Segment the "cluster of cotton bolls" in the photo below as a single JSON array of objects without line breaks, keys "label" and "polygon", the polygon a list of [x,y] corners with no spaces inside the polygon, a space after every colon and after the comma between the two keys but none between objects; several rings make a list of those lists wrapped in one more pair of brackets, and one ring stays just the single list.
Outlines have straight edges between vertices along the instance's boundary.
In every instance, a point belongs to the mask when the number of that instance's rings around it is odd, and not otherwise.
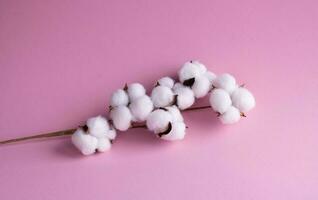
[{"label": "cluster of cotton bolls", "polygon": [[153,103],[150,98],[146,93],[145,88],[141,84],[137,83],[127,85],[124,89],[119,89],[112,94],[110,101],[110,118],[115,128],[121,131],[127,131],[131,126],[131,122],[140,122],[145,121],[147,117],[153,109]]},{"label": "cluster of cotton bolls", "polygon": [[100,152],[104,152],[110,149],[111,147],[112,140],[114,140],[116,136],[116,132],[113,128],[104,117],[100,116],[96,116],[98,117],[94,117],[87,120],[86,125],[77,129],[72,136],[72,142],[78,149],[82,154],[86,155],[90,155],[96,152],[96,151]]},{"label": "cluster of cotton bolls", "polygon": [[112,140],[116,137],[116,130],[125,131],[134,126],[134,122],[145,122],[146,127],[157,136],[162,139],[172,141],[181,140],[185,137],[186,131],[186,126],[180,111],[191,107],[194,103],[196,98],[201,98],[211,92],[209,100],[211,106],[217,114],[223,124],[231,124],[236,122],[250,110],[255,106],[255,100],[252,94],[244,87],[238,85],[234,77],[229,74],[224,74],[217,76],[211,72],[201,63],[197,61],[189,61],[182,66],[178,73],[179,83],[169,77],[164,77],[158,80],[149,97],[146,93],[145,87],[138,83],[126,84],[124,88],[116,90],[112,95],[110,99],[110,105],[109,122],[104,118],[100,116],[89,119],[85,126],[78,128],[72,136],[72,143],[85,155],[90,155],[97,151],[102,152],[110,149]]},{"label": "cluster of cotton bolls", "polygon": [[186,126],[185,124],[182,116],[179,109],[175,106],[171,106],[167,107],[162,107],[154,110],[147,118],[146,122],[147,128],[155,134],[162,139],[167,140],[173,141],[178,140],[182,140],[186,134],[185,129],[186,131]]},{"label": "cluster of cotton bolls", "polygon": [[211,93],[209,101],[211,106],[215,112],[217,112],[222,123],[227,124],[232,124],[239,121],[243,115],[244,118],[246,113],[255,107],[255,101],[254,97],[251,92],[242,86],[238,86],[235,79],[232,75],[228,74],[222,74],[213,81],[213,85],[214,89]]}]

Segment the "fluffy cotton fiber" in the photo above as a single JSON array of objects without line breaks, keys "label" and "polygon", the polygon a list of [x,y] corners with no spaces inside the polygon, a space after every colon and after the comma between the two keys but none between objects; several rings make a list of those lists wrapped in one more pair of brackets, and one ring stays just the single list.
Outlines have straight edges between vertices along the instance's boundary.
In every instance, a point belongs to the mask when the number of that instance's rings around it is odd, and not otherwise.
[{"label": "fluffy cotton fiber", "polygon": [[168,134],[161,136],[161,138],[167,140],[171,141],[180,140],[184,139],[185,135],[186,131],[185,133],[186,128],[185,124],[182,122],[175,122],[172,124],[172,128],[169,134]]},{"label": "fluffy cotton fiber", "polygon": [[193,91],[188,87],[186,87],[180,84],[181,85],[177,85],[177,83],[174,88],[174,92],[177,96],[177,104],[178,108],[182,110],[186,109],[190,107],[194,104],[195,99]]},{"label": "fluffy cotton fiber", "polygon": [[97,147],[98,141],[98,139],[91,135],[87,134],[80,128],[81,129],[77,129],[71,138],[72,142],[79,151],[84,155],[90,155],[94,153]]},{"label": "fluffy cotton fiber", "polygon": [[[181,114],[179,109],[175,106],[169,106],[171,107],[161,108],[154,111],[148,116],[147,121],[146,123],[149,130],[154,132],[156,134],[161,138],[167,140],[173,141],[175,140],[179,140],[183,139],[185,135],[185,131],[186,127],[183,121],[183,118]],[[169,124],[171,125],[171,129],[167,129],[169,128]]]},{"label": "fluffy cotton fiber", "polygon": [[231,96],[232,100],[234,106],[240,110],[242,112],[247,112],[254,108],[255,106],[255,99],[251,92],[245,88],[241,87],[240,87],[235,90],[234,91]]},{"label": "fluffy cotton fiber", "polygon": [[213,81],[213,86],[216,88],[224,89],[225,90],[229,93],[231,94],[237,87],[235,78],[231,75],[226,73],[219,76]]},{"label": "fluffy cotton fiber", "polygon": [[172,121],[172,117],[170,113],[166,111],[161,109],[158,109],[149,114],[149,115],[147,118],[146,124],[148,129],[151,131],[152,131],[157,134],[158,133],[165,131],[169,123],[170,122]]},{"label": "fluffy cotton fiber", "polygon": [[147,117],[151,112],[153,109],[153,104],[149,96],[145,95],[138,98],[131,102],[131,103],[129,106],[134,121],[139,121],[137,122],[145,121]]},{"label": "fluffy cotton fiber", "polygon": [[205,73],[206,69],[204,65],[198,65],[198,62],[188,61],[190,62],[186,62],[181,68],[178,73],[179,79],[182,84],[185,80],[187,80],[191,78],[195,78],[201,76]]},{"label": "fluffy cotton fiber", "polygon": [[100,152],[103,152],[108,150],[111,148],[111,144],[110,140],[114,139],[116,136],[116,131],[111,127],[109,125],[107,120],[101,116],[99,116],[88,119],[86,123],[86,128],[82,127],[77,129],[74,134],[73,134],[71,139],[76,148],[80,150],[82,154],[86,155],[90,155],[96,152],[96,150]]},{"label": "fluffy cotton fiber", "polygon": [[156,108],[161,107],[165,107],[171,105],[174,99],[174,95],[171,89],[171,88],[164,86],[158,85],[160,86],[156,86],[152,91],[151,95],[151,99],[153,103],[153,104]]},{"label": "fluffy cotton fiber", "polygon": [[131,102],[140,97],[145,95],[146,93],[146,91],[144,87],[139,83],[133,83],[129,85],[128,86],[127,90],[130,102]]},{"label": "fluffy cotton fiber", "polygon": [[96,116],[98,117],[93,117],[87,120],[87,121],[86,125],[88,126],[88,130],[91,135],[97,137],[97,138],[104,137],[109,130],[109,125],[107,121],[104,117],[100,116]]},{"label": "fluffy cotton fiber", "polygon": [[110,117],[112,121],[115,128],[121,131],[124,131],[128,130],[131,125],[132,116],[130,110],[125,106],[120,106],[113,108],[110,112]]},{"label": "fluffy cotton fiber", "polygon": [[205,96],[206,96],[209,91],[211,87],[211,84],[209,80],[206,76],[201,76],[196,78],[195,77],[195,81],[192,87],[191,86],[192,90],[193,91],[196,98],[201,98]]},{"label": "fluffy cotton fiber", "polygon": [[211,106],[215,112],[222,114],[228,110],[228,109],[232,104],[231,98],[228,92],[222,89],[214,89],[211,93],[209,101]]},{"label": "fluffy cotton fiber", "polygon": [[223,124],[231,124],[235,123],[239,121],[241,117],[241,114],[239,110],[233,106],[230,106],[227,110],[226,112],[219,116],[220,119]]},{"label": "fluffy cotton fiber", "polygon": [[172,78],[168,77],[164,77],[162,78],[157,81],[159,85],[167,87],[171,89],[174,85],[174,80]]},{"label": "fluffy cotton fiber", "polygon": [[119,89],[113,93],[110,100],[110,104],[112,107],[121,106],[119,105],[124,105],[124,106],[128,105],[129,101],[128,95],[127,95],[126,91],[123,90],[123,89]]}]

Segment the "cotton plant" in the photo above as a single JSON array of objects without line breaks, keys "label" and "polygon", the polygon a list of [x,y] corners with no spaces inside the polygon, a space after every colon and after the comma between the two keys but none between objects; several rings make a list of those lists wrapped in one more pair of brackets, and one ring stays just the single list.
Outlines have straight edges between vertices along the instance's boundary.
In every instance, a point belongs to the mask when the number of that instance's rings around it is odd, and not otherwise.
[{"label": "cotton plant", "polygon": [[231,124],[235,123],[239,121],[241,117],[245,117],[247,112],[255,107],[255,99],[251,92],[242,86],[238,86],[235,79],[232,75],[228,74],[222,74],[213,81],[213,89],[210,96],[209,101],[211,106],[215,112],[217,112],[218,116],[222,123],[227,124]]},{"label": "cotton plant", "polygon": [[[212,72],[207,70],[206,66],[198,61],[188,61],[182,65],[179,71],[177,81],[170,77],[163,77],[158,80],[148,96],[146,90],[142,84],[136,83],[126,84],[124,88],[118,89],[112,94],[110,98],[108,119],[102,116],[93,117],[88,119],[85,125],[78,128],[26,137],[13,139],[4,141],[0,141],[0,145],[30,139],[71,135],[71,140],[75,147],[84,155],[91,155],[97,152],[104,152],[110,149],[118,131],[126,131],[131,128],[146,128],[155,136],[161,139],[171,141],[176,141],[184,139],[187,127],[181,113],[182,111],[203,109],[211,107],[223,124],[232,124],[237,122],[256,106],[255,99],[252,93],[244,86],[237,84],[236,79],[231,75],[227,73],[217,76]],[[193,107],[195,100],[209,95],[209,106]]]},{"label": "cotton plant", "polygon": [[110,149],[111,147],[112,140],[114,140],[116,136],[116,131],[113,127],[109,125],[108,121],[103,117],[101,116],[96,116],[98,117],[93,117],[88,119],[85,125],[77,129],[74,133],[71,138],[72,142],[79,151],[84,155],[89,155],[93,154],[97,151],[100,152],[104,152]]}]

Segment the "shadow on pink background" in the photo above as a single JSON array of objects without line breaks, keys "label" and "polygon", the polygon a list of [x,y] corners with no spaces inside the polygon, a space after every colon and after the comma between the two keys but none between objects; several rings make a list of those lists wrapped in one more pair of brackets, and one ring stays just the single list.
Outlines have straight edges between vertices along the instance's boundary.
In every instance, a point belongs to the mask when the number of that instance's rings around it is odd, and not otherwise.
[{"label": "shadow on pink background", "polygon": [[155,80],[165,75],[175,75],[181,64],[189,59],[199,59],[216,73],[229,72],[236,76],[239,83],[244,83],[256,95],[257,107],[235,126],[222,126],[211,110],[184,114],[189,130],[186,138],[183,142],[170,143],[159,140],[145,130],[134,130],[121,134],[110,152],[84,158],[77,152],[68,139],[55,139],[0,147],[0,192],[2,200],[29,199],[35,200],[52,199],[191,199],[249,199],[266,200],[297,199],[316,200],[318,196],[318,134],[317,130],[318,82],[318,7],[317,1],[223,1],[219,0],[205,1],[96,1],[24,1],[0,0],[0,139],[22,136],[76,127],[89,117],[99,114],[105,114],[111,92],[129,82],[140,81],[150,89]]}]

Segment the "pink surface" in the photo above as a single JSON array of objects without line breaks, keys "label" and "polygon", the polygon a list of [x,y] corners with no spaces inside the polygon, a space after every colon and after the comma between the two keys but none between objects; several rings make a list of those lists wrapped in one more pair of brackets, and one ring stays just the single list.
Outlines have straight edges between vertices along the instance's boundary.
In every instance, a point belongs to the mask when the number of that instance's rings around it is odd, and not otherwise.
[{"label": "pink surface", "polygon": [[89,157],[82,157],[67,139],[55,139],[0,147],[0,196],[1,200],[28,199],[36,200],[51,199],[190,199],[252,199],[263,200],[268,199],[313,200],[318,198],[318,156],[317,112],[318,100],[317,94],[318,82],[318,1],[220,1],[110,1],[31,1],[0,0],[0,139],[23,136],[75,127],[93,115],[104,114],[110,93],[127,82],[139,81],[150,88],[154,81],[164,75],[174,75],[182,63],[193,58],[201,60],[215,73],[229,72],[235,75],[240,83],[244,83],[256,95],[257,108],[249,113],[247,118],[232,126],[221,125],[211,110],[184,114],[189,128],[187,138],[183,142],[172,143],[160,141],[145,130],[134,130],[121,134],[110,152]]}]

